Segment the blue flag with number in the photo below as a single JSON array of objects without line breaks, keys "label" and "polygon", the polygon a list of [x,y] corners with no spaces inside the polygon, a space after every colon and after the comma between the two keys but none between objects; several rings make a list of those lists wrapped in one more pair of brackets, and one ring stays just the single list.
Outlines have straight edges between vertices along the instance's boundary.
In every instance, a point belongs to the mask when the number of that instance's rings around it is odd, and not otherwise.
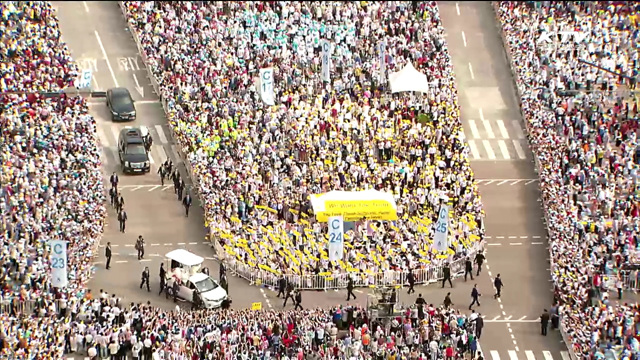
[{"label": "blue flag with number", "polygon": [[440,209],[438,215],[438,219],[435,225],[434,244],[433,244],[435,249],[440,252],[445,252],[449,248],[448,239],[449,215],[450,209],[449,205],[445,205],[443,204]]}]

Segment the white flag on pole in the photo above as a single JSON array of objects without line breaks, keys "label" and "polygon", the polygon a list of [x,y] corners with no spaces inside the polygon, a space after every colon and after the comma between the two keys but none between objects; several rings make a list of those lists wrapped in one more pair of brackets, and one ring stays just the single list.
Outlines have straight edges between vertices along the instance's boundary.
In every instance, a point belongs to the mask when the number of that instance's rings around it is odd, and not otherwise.
[{"label": "white flag on pole", "polygon": [[51,274],[51,284],[53,287],[62,288],[66,287],[68,282],[67,269],[67,245],[65,241],[59,240],[50,240],[51,250],[50,260]]},{"label": "white flag on pole", "polygon": [[440,209],[438,219],[435,226],[434,245],[436,250],[440,252],[445,252],[449,248],[448,239],[449,214],[450,208],[448,205],[443,204]]},{"label": "white flag on pole", "polygon": [[329,237],[328,256],[330,261],[337,261],[343,259],[344,233],[344,222],[342,216],[332,216],[328,218],[328,226],[329,228],[328,233]]},{"label": "white flag on pole", "polygon": [[265,68],[260,70],[260,79],[259,83],[260,89],[260,94],[262,99],[264,103],[270,106],[275,105],[274,84],[273,68]]},{"label": "white flag on pole", "polygon": [[331,46],[329,40],[323,40],[322,43],[322,81],[329,82],[330,80],[330,69],[331,63],[330,59],[331,51]]}]

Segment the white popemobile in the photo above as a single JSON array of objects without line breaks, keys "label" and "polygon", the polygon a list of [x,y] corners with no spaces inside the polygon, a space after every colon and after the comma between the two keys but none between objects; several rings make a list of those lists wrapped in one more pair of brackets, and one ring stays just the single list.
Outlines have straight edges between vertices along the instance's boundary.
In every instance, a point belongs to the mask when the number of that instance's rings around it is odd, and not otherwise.
[{"label": "white popemobile", "polygon": [[227,291],[206,273],[202,271],[203,258],[188,251],[183,249],[176,249],[166,254],[167,261],[170,270],[166,272],[166,286],[165,290],[167,298],[174,296],[174,283],[178,281],[178,288],[177,297],[191,303],[198,302],[207,309],[220,307],[222,303],[228,296]]}]

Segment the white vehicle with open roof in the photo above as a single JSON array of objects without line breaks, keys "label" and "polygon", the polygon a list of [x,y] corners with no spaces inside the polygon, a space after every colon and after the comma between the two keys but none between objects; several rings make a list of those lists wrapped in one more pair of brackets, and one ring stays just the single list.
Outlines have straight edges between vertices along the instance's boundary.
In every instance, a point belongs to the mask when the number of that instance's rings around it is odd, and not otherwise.
[{"label": "white vehicle with open roof", "polygon": [[199,303],[206,308],[217,308],[221,306],[223,301],[228,297],[226,290],[219,285],[217,281],[213,279],[206,273],[202,271],[203,258],[188,251],[183,249],[178,249],[170,252],[165,255],[169,264],[168,270],[166,274],[166,286],[165,291],[168,298],[174,296],[174,284],[177,280],[178,286],[177,297],[191,303]]}]

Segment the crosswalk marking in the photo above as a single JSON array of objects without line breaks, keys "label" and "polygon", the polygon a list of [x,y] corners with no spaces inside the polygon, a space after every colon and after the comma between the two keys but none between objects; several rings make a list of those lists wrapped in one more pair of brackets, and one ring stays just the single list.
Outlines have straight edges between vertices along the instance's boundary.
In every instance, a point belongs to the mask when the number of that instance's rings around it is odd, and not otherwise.
[{"label": "crosswalk marking", "polygon": [[474,159],[478,159],[480,158],[480,154],[474,140],[468,140],[469,148]]},{"label": "crosswalk marking", "polygon": [[111,129],[113,136],[114,141],[115,139],[116,144],[112,144],[108,143],[104,145],[106,146],[116,146],[119,137],[119,133],[120,131],[118,127],[114,126],[112,126]]},{"label": "crosswalk marking", "polygon": [[509,159],[511,158],[507,147],[504,140],[499,140],[498,143],[500,150],[504,159]]},{"label": "crosswalk marking", "polygon": [[536,360],[533,351],[527,350],[526,349],[525,353],[527,360]]},{"label": "crosswalk marking", "polygon": [[495,153],[494,152],[489,141],[487,140],[483,140],[483,145],[487,154],[489,158],[493,160],[496,159]]},{"label": "crosswalk marking", "polygon": [[562,360],[570,360],[570,356],[568,352],[569,351],[561,351],[561,354]]},{"label": "crosswalk marking", "polygon": [[508,351],[510,360],[518,360],[518,356],[516,351],[512,350],[510,350]]},{"label": "crosswalk marking", "polygon": [[167,139],[165,135],[161,125],[155,125],[156,132],[158,133],[158,136],[161,143],[164,144],[168,143]]},{"label": "crosswalk marking", "polygon": [[516,120],[515,120],[511,122],[517,139],[524,139],[525,137],[520,122]]},{"label": "crosswalk marking", "polygon": [[502,137],[506,139],[509,138],[509,134],[506,128],[503,120],[496,120],[496,122],[497,124]]},{"label": "crosswalk marking", "polygon": [[480,135],[475,120],[468,120],[469,125],[471,132],[472,137],[476,139],[480,138]]},{"label": "crosswalk marking", "polygon": [[178,163],[182,162],[182,159],[180,155],[181,154],[180,152],[177,144],[173,144],[171,147],[173,153],[175,157],[175,161]]},{"label": "crosswalk marking", "polygon": [[492,360],[500,360],[500,357],[498,351],[493,350],[491,351],[490,352],[490,353]]},{"label": "crosswalk marking", "polygon": [[550,351],[543,351],[543,355],[545,359],[546,360],[553,360],[553,357]]},{"label": "crosswalk marking", "polygon": [[520,158],[518,159],[525,159],[526,157],[525,153],[521,145],[519,140],[512,140],[513,144],[514,147],[518,157]]},{"label": "crosswalk marking", "polygon": [[495,135],[492,129],[491,124],[489,121],[485,120],[483,120],[483,124],[486,132],[488,136],[488,138],[493,139],[495,138]]}]

